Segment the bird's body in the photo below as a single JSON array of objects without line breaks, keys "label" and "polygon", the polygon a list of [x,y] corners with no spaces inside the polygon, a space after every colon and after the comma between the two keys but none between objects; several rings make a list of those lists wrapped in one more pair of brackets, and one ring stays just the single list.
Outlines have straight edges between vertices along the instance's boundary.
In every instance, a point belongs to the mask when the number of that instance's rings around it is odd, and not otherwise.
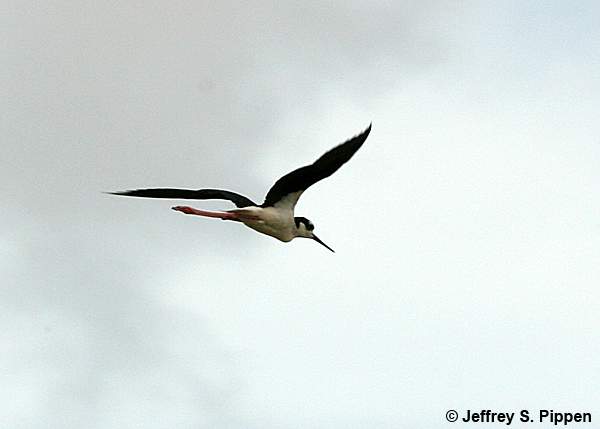
[{"label": "bird's body", "polygon": [[273,207],[249,207],[230,211],[238,214],[241,218],[243,223],[250,228],[262,233],[273,237],[284,242],[288,242],[297,236],[297,229],[294,220],[294,213],[292,210],[280,209]]},{"label": "bird's body", "polygon": [[315,183],[331,175],[347,162],[362,145],[370,133],[371,124],[365,131],[330,150],[312,164],[297,169],[280,178],[271,188],[267,194],[263,203],[259,205],[248,198],[234,192],[216,189],[204,189],[196,190],[161,188],[131,190],[111,193],[117,195],[139,197],[176,199],[222,199],[232,201],[238,208],[227,211],[208,211],[196,209],[188,206],[176,206],[172,209],[187,214],[211,217],[241,222],[250,228],[284,242],[288,242],[297,237],[311,238],[329,249],[334,251],[319,239],[313,232],[314,226],[307,218],[294,216],[294,208],[299,198],[306,189]]}]

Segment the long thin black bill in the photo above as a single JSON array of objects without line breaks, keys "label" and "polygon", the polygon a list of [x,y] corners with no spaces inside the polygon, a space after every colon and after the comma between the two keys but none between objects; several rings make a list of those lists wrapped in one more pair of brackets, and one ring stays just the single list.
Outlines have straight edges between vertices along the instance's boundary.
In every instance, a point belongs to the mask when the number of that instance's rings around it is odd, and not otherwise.
[{"label": "long thin black bill", "polygon": [[317,237],[317,236],[313,234],[312,239],[314,240],[325,247],[332,252],[334,252],[334,253],[336,252]]}]

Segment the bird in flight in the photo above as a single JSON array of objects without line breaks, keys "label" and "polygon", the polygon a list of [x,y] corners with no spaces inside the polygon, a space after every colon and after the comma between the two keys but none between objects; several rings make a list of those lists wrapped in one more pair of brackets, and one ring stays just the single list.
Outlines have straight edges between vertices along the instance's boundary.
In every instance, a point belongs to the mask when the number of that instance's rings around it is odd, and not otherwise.
[{"label": "bird in flight", "polygon": [[141,189],[112,192],[110,194],[122,196],[170,199],[192,199],[199,200],[218,199],[231,201],[238,209],[223,211],[207,211],[185,206],[176,206],[171,209],[186,214],[217,218],[240,222],[255,230],[284,242],[288,242],[297,237],[310,238],[333,252],[335,251],[314,234],[314,225],[307,217],[294,217],[294,208],[302,193],[312,185],[325,178],[329,177],[351,158],[363,144],[371,131],[371,124],[363,132],[328,151],[313,163],[295,170],[285,175],[275,182],[268,192],[263,203],[258,205],[248,198],[235,192],[217,189],[201,189],[197,190],[164,188]]}]

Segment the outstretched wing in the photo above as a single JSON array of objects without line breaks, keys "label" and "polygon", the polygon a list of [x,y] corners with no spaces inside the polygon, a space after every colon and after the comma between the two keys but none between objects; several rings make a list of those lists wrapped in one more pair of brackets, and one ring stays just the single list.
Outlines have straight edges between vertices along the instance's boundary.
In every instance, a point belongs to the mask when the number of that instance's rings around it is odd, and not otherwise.
[{"label": "outstretched wing", "polygon": [[362,133],[333,148],[318,159],[313,164],[299,168],[278,179],[268,192],[262,205],[264,207],[279,205],[284,205],[293,209],[302,193],[313,184],[331,175],[350,159],[366,140],[371,130],[371,124]]},{"label": "outstretched wing", "polygon": [[123,196],[140,197],[152,198],[173,199],[195,199],[199,200],[212,199],[218,199],[231,201],[239,208],[258,205],[246,197],[231,191],[215,189],[209,189],[191,190],[183,189],[161,188],[154,188],[152,189],[141,189],[116,192],[109,192],[110,194]]}]

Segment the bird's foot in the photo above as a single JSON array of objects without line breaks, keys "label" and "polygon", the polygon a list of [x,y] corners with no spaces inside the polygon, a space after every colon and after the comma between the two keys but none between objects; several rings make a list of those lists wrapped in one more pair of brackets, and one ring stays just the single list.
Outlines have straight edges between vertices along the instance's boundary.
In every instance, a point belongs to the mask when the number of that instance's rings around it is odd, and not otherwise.
[{"label": "bird's foot", "polygon": [[172,207],[172,210],[179,211],[186,214],[198,214],[194,208],[187,206],[176,206]]}]

